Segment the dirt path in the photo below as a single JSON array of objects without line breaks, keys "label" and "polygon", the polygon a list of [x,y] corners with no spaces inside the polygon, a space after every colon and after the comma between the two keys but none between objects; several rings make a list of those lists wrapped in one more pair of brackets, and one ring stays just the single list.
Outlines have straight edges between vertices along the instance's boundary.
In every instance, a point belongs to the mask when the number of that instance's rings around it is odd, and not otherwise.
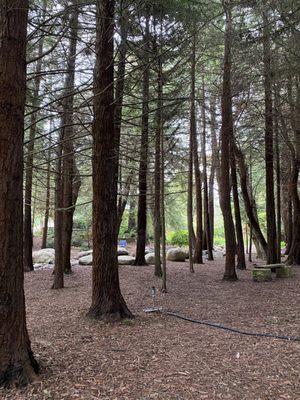
[{"label": "dirt path", "polygon": [[[141,400],[160,399],[164,400],[215,399],[257,400],[300,399],[299,373],[300,343],[296,343],[242,336],[174,319],[168,316],[143,314],[142,308],[151,306],[150,287],[160,283],[153,276],[153,267],[120,267],[122,290],[131,309],[137,317],[133,322],[128,321],[112,326],[88,320],[85,316],[90,303],[91,289],[91,267],[75,267],[72,275],[66,277],[66,288],[61,291],[50,291],[51,271],[44,270],[26,274],[26,292],[28,315],[28,324],[34,352],[42,365],[41,381],[22,391],[0,391],[0,399],[27,400],[100,399]],[[168,264],[168,294],[158,296],[159,305],[187,316],[221,323],[244,330],[300,336],[299,306],[300,302],[300,270],[295,269],[295,277],[288,279],[259,284],[251,281],[250,271],[239,272],[240,281],[236,283],[221,282],[223,267],[221,261],[198,266],[194,275],[189,275],[187,263]]]}]

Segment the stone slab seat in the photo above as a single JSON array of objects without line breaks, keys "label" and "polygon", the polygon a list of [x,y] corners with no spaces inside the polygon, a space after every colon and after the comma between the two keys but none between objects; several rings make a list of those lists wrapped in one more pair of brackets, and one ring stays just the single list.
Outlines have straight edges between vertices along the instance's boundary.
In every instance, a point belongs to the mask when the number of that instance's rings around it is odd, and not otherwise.
[{"label": "stone slab seat", "polygon": [[267,282],[272,280],[271,268],[265,268],[259,267],[261,268],[254,268],[252,271],[252,275],[253,281],[258,282]]},{"label": "stone slab seat", "polygon": [[271,270],[271,272],[275,273],[277,269],[286,266],[283,264],[280,263],[276,264],[270,264],[258,266],[254,267],[257,268],[270,268]]},{"label": "stone slab seat", "polygon": [[276,278],[288,278],[292,276],[292,267],[289,265],[282,265],[282,266],[277,268],[276,271]]}]

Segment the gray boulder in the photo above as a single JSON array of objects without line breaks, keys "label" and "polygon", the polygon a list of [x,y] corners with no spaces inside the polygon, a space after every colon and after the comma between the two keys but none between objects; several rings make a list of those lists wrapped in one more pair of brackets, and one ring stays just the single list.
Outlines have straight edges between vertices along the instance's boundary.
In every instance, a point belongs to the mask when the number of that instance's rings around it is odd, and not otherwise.
[{"label": "gray boulder", "polygon": [[125,256],[129,255],[129,252],[125,249],[127,248],[119,247],[118,248],[117,252],[118,256]]},{"label": "gray boulder", "polygon": [[183,262],[186,260],[186,252],[181,248],[172,248],[167,251],[167,259],[168,261]]},{"label": "gray boulder", "polygon": [[55,259],[55,250],[52,248],[46,248],[36,251],[34,251],[32,255],[33,257],[33,263],[36,264],[46,264],[53,263]]},{"label": "gray boulder", "polygon": [[122,256],[118,256],[118,264],[121,265],[133,265],[135,260],[135,258],[131,256],[127,255],[120,255]]},{"label": "gray boulder", "polygon": [[146,253],[145,260],[148,265],[154,265],[155,263],[155,254],[153,253],[148,253],[147,255]]},{"label": "gray boulder", "polygon": [[87,266],[92,265],[93,259],[93,258],[92,254],[90,254],[80,258],[79,260],[79,264],[82,265]]},{"label": "gray boulder", "polygon": [[80,258],[84,257],[93,253],[93,250],[86,250],[88,251],[83,251],[78,253],[78,258]]},{"label": "gray boulder", "polygon": [[152,253],[154,253],[154,249],[150,247],[146,247],[145,250],[145,255]]}]

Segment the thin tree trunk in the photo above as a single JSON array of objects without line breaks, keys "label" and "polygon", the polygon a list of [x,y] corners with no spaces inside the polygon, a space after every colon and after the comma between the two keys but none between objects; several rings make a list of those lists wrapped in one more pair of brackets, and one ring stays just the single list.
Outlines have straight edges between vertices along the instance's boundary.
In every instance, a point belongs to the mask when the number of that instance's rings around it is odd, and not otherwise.
[{"label": "thin tree trunk", "polygon": [[166,256],[166,232],[165,209],[165,168],[164,164],[165,162],[164,143],[163,124],[163,120],[161,123],[161,131],[160,129],[161,135],[160,137],[161,141],[161,197],[160,195],[161,201],[161,211],[162,245],[162,284],[161,289],[163,293],[167,293],[167,270],[166,265],[167,267]]},{"label": "thin tree trunk", "polygon": [[[298,189],[298,183],[300,163],[300,85],[299,83],[300,79],[300,75],[296,77],[298,78],[297,87],[297,91],[295,109],[292,108],[292,124],[294,135],[294,149],[295,149],[293,157],[291,180],[290,181],[290,191],[293,204],[293,209],[294,213],[293,220],[293,237],[289,254],[288,261],[291,265],[292,264],[300,265],[300,201]],[[290,105],[292,102],[290,98]]]},{"label": "thin tree trunk", "polygon": [[277,222],[277,256],[279,263],[281,260],[281,220],[282,216],[281,207],[281,170],[280,157],[279,134],[279,126],[277,110],[278,110],[278,104],[279,100],[277,91],[279,90],[275,85],[274,89],[275,95],[275,105],[274,122],[275,140],[276,162],[276,196],[277,216],[276,214]]},{"label": "thin tree trunk", "polygon": [[205,92],[204,79],[203,77],[202,86],[201,96],[202,100],[201,108],[202,122],[202,152],[203,174],[203,197],[204,203],[205,235],[206,239],[207,247],[208,260],[213,260],[213,255],[211,237],[211,235],[209,209],[208,185],[207,170],[206,144],[206,122],[205,99]]},{"label": "thin tree trunk", "polygon": [[216,117],[215,113],[216,103],[216,99],[214,95],[211,95],[210,106],[210,111],[211,119],[210,123],[211,141],[211,149],[212,153],[211,158],[211,167],[209,179],[209,206],[208,204],[210,222],[211,240],[212,249],[214,246],[214,188],[216,171],[217,151],[216,128]]},{"label": "thin tree trunk", "polygon": [[263,17],[263,26],[264,24],[263,34],[264,70],[265,107],[265,156],[266,178],[266,208],[267,230],[267,240],[268,244],[267,253],[267,264],[273,264],[278,262],[277,244],[276,223],[274,191],[274,173],[273,169],[274,165],[273,142],[273,117],[272,94],[272,87],[271,54],[271,49],[269,31],[269,22],[267,12],[264,12]]},{"label": "thin tree trunk", "polygon": [[[203,223],[202,218],[202,187],[198,151],[198,145],[196,127],[196,109],[195,111],[196,81],[195,71],[196,69],[196,35],[194,32],[193,37],[191,59],[191,93],[190,116],[190,133],[192,144],[192,154],[190,157],[192,156],[194,164],[195,181],[196,203],[196,220],[197,224],[194,257],[194,262],[198,264],[203,264],[203,232],[202,227]],[[190,264],[191,273],[193,269]],[[192,252],[188,255],[191,256]],[[188,212],[190,213],[190,209]]]},{"label": "thin tree trunk", "polygon": [[145,253],[147,229],[147,180],[148,162],[149,118],[149,82],[150,78],[149,49],[150,34],[149,33],[149,14],[146,8],[145,25],[145,31],[143,39],[144,48],[143,59],[145,65],[143,73],[143,91],[142,95],[143,99],[142,112],[142,122],[140,155],[139,174],[139,191],[138,204],[137,227],[137,237],[136,252],[135,265],[146,265],[145,257]]},{"label": "thin tree trunk", "polygon": [[[196,57],[196,34],[194,30],[193,37],[191,59],[191,93],[190,98],[191,102],[190,107],[190,121],[189,144],[189,158],[188,181],[187,208],[188,237],[189,247],[189,268],[191,273],[194,273],[194,241],[193,212],[193,172],[196,136],[196,122],[195,99],[195,79]],[[202,215],[200,218],[199,207],[202,214],[202,204],[199,204],[199,187],[199,177],[197,177],[198,180],[195,188],[198,190],[197,203],[197,232],[195,244],[198,247],[196,256],[198,260],[196,261],[201,261],[202,255],[203,240],[202,231]],[[198,161],[198,168],[199,166],[199,159]]]},{"label": "thin tree trunk", "polygon": [[55,198],[54,205],[55,203],[54,222],[54,239],[55,257],[54,272],[53,270],[54,277],[52,289],[60,289],[64,287],[64,275],[63,252],[63,213],[62,209],[63,205],[63,195],[62,172],[62,142],[64,138],[63,134],[63,128],[60,131],[59,140],[57,150],[57,166],[55,176]]},{"label": "thin tree trunk", "polygon": [[136,228],[136,218],[135,214],[136,206],[136,200],[134,196],[133,194],[129,202],[129,210],[128,225],[128,229],[127,227],[128,232],[131,232],[135,230]]},{"label": "thin tree trunk", "polygon": [[93,318],[112,321],[133,317],[124,300],[120,290],[117,255],[117,230],[118,226],[117,215],[118,151],[118,139],[115,132],[114,75],[114,44],[112,39],[114,34],[114,14],[115,2],[111,0],[97,0],[96,47],[96,62],[94,80],[94,110],[93,133],[93,274],[92,303],[88,314]]},{"label": "thin tree trunk", "polygon": [[[132,178],[132,171],[127,177],[126,182],[124,186],[124,190],[122,187],[121,190],[123,191],[122,195],[119,195],[118,202],[117,210],[118,218],[118,227],[117,231],[119,235],[120,228],[122,221],[125,209],[126,209],[127,204],[130,193]],[[120,167],[119,170],[120,172]]]},{"label": "thin tree trunk", "polygon": [[[45,210],[43,227],[42,244],[41,249],[42,247],[42,249],[47,247],[48,225],[49,218],[50,204],[51,187],[50,185],[51,179],[50,181],[51,175],[51,151],[49,148],[48,153],[47,176],[46,179],[46,197]],[[50,131],[51,129],[51,122],[50,124]]]},{"label": "thin tree trunk", "polygon": [[158,54],[157,61],[157,94],[158,98],[157,101],[156,124],[155,147],[155,161],[154,196],[154,240],[155,262],[155,276],[162,277],[161,260],[161,237],[162,233],[161,218],[161,146],[162,124],[162,105],[163,107],[162,100],[163,89],[162,74],[162,61],[160,53],[160,45],[157,50]]},{"label": "thin tree trunk", "polygon": [[24,292],[23,257],[23,146],[24,130],[24,118],[26,87],[26,33],[29,2],[25,0],[13,0],[1,4],[0,9],[0,119],[0,256],[0,375],[0,386],[22,386],[35,380],[39,367],[33,355],[26,326],[26,316]]},{"label": "thin tree trunk", "polygon": [[250,225],[249,240],[249,254],[248,258],[249,262],[252,262],[252,247],[253,235],[252,228],[253,230],[251,223]]},{"label": "thin tree trunk", "polygon": [[76,164],[74,149],[74,136],[73,119],[74,93],[75,73],[77,44],[78,26],[78,18],[79,12],[75,2],[73,3],[74,9],[71,17],[70,26],[70,37],[67,64],[67,72],[65,84],[65,92],[66,96],[63,107],[63,115],[64,128],[62,148],[63,153],[62,168],[63,206],[64,210],[62,215],[63,219],[63,231],[62,236],[63,244],[63,268],[65,273],[71,273],[71,248],[73,224],[73,216],[80,186],[80,179],[76,178]]},{"label": "thin tree trunk", "polygon": [[29,142],[27,150],[25,181],[25,199],[24,216],[23,239],[23,256],[24,272],[33,271],[32,247],[33,247],[32,217],[32,192],[34,152],[38,115],[37,111],[39,107],[40,99],[39,101],[41,79],[42,61],[41,57],[43,53],[44,38],[41,38],[39,42],[38,53],[39,60],[37,61],[35,71],[36,76],[34,80],[34,87],[32,97],[32,110],[30,124]]},{"label": "thin tree trunk", "polygon": [[120,43],[118,48],[119,58],[116,83],[115,94],[115,131],[118,150],[119,151],[121,136],[122,115],[123,107],[124,87],[125,83],[126,61],[126,57],[128,48],[127,43],[128,29],[127,0],[120,0],[119,5],[119,11],[120,15],[119,19],[120,35]]},{"label": "thin tree trunk", "polygon": [[240,180],[241,187],[245,208],[249,221],[253,229],[253,233],[259,242],[266,256],[267,254],[267,248],[268,246],[260,227],[259,223],[254,211],[254,207],[253,200],[249,191],[247,167],[245,161],[244,156],[240,149],[235,146],[235,153],[239,168]]},{"label": "thin tree trunk", "polygon": [[221,189],[220,193],[221,199],[221,205],[224,222],[226,248],[225,271],[223,279],[230,281],[236,281],[237,277],[235,269],[235,231],[231,209],[231,199],[230,193],[231,189],[230,180],[230,144],[232,140],[233,134],[232,105],[231,84],[231,38],[232,32],[231,11],[225,7],[226,19],[225,44],[223,81],[222,100],[222,117],[221,140]]},{"label": "thin tree trunk", "polygon": [[[235,220],[235,224],[237,244],[237,268],[242,270],[246,269],[246,265],[243,233],[241,217],[238,190],[238,183],[236,167],[236,162],[234,150],[234,146],[232,144],[231,151],[231,156],[230,160],[231,164],[231,177],[233,196],[234,208]],[[234,138],[231,139],[234,141]]]}]

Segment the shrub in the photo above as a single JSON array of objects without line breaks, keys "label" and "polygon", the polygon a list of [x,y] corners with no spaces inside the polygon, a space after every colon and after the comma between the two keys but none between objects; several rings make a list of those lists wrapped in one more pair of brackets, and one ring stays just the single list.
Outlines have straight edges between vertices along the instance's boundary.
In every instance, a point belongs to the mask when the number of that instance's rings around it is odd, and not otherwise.
[{"label": "shrub", "polygon": [[179,231],[173,232],[170,236],[170,244],[180,246],[187,246],[188,244],[188,231],[186,230],[181,230]]}]

